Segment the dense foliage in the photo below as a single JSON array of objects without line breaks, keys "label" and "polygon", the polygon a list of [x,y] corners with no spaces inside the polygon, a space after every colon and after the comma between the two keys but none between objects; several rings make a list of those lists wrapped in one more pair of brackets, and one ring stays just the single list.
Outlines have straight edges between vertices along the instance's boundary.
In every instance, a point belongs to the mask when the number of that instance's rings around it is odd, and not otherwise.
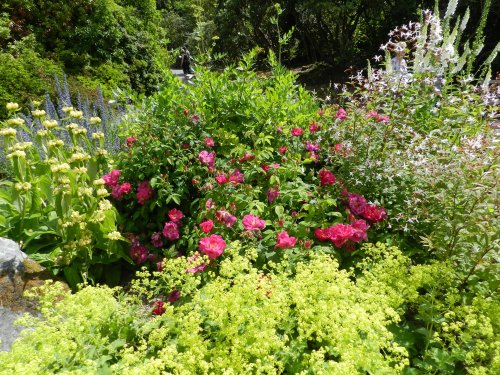
[{"label": "dense foliage", "polygon": [[[48,91],[54,94],[53,76],[63,71],[69,74],[73,89],[90,96],[97,87],[102,87],[107,97],[111,96],[111,90],[119,87],[145,93],[151,93],[155,91],[170,61],[166,49],[166,31],[161,26],[162,18],[157,10],[155,0],[141,1],[83,0],[79,1],[7,0],[0,4],[0,102],[4,103],[15,100],[38,99]],[[4,116],[3,107],[0,116]]]},{"label": "dense foliage", "polygon": [[385,63],[353,76],[352,85],[338,86],[338,95],[320,102],[295,82],[296,77],[279,63],[279,56],[269,51],[269,75],[260,75],[254,70],[258,52],[254,50],[236,65],[217,72],[201,68],[191,85],[169,75],[157,94],[144,100],[140,109],[120,118],[121,150],[105,158],[109,134],[100,118],[85,119],[84,113],[67,107],[63,115],[51,119],[38,108],[29,122],[15,102],[7,105],[11,117],[2,123],[1,133],[7,154],[9,179],[0,190],[0,233],[24,242],[24,249],[55,271],[63,270],[73,286],[79,280],[117,282],[124,265],[138,271],[124,289],[84,285],[72,295],[51,284],[37,291],[43,319],[28,317],[20,323],[30,327],[8,353],[0,353],[0,371],[20,373],[196,373],[495,374],[500,371],[500,298],[497,136],[491,126],[498,107],[498,88],[489,84],[489,64],[481,65],[483,80],[473,78],[469,63],[477,56],[477,46],[461,52],[458,46],[464,20],[452,21],[453,1],[442,20],[429,11],[410,33],[412,54],[405,69],[398,68],[387,54]]}]

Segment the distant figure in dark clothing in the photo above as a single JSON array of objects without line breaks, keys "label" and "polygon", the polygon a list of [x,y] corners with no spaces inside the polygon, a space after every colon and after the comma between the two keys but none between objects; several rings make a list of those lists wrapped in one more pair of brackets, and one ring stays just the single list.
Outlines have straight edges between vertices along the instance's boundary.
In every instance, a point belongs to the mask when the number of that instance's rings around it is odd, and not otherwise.
[{"label": "distant figure in dark clothing", "polygon": [[191,58],[190,53],[187,48],[187,47],[183,46],[181,50],[181,66],[183,70],[184,75],[192,74],[191,68],[190,65]]}]

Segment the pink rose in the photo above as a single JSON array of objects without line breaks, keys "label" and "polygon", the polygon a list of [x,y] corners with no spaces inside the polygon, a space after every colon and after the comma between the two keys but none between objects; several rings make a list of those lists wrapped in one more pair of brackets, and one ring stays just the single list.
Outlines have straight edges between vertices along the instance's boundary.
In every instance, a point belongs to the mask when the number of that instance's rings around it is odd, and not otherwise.
[{"label": "pink rose", "polygon": [[316,237],[318,240],[323,242],[324,241],[329,240],[329,234],[327,229],[316,228],[314,231],[314,233]]},{"label": "pink rose", "polygon": [[336,224],[329,228],[329,238],[332,243],[338,248],[339,248],[349,240],[353,236],[355,232],[354,228],[349,225],[343,224]]},{"label": "pink rose", "polygon": [[285,146],[281,146],[283,147],[278,148],[278,152],[282,154],[285,154],[287,151],[287,147]]},{"label": "pink rose", "polygon": [[200,152],[198,156],[199,160],[204,164],[208,165],[209,167],[213,167],[215,162],[215,152],[209,152],[205,150],[204,150]]},{"label": "pink rose", "polygon": [[180,291],[176,289],[171,292],[167,298],[167,300],[169,303],[173,303],[180,299],[181,293]]},{"label": "pink rose", "polygon": [[224,175],[217,175],[215,178],[216,182],[220,185],[221,185],[225,184],[229,182],[229,179]]},{"label": "pink rose", "polygon": [[242,163],[248,160],[252,160],[256,157],[255,156],[247,152],[243,157],[239,159],[239,162]]},{"label": "pink rose", "polygon": [[239,169],[235,169],[229,178],[229,181],[233,183],[233,184],[242,183],[244,182],[244,176],[240,171]]},{"label": "pink rose", "polygon": [[112,170],[111,172],[103,176],[102,178],[105,182],[105,185],[111,187],[113,187],[117,185],[121,172],[121,170]]},{"label": "pink rose", "polygon": [[183,212],[175,208],[172,208],[168,213],[169,218],[174,222],[177,223],[184,217]]},{"label": "pink rose", "polygon": [[178,226],[175,222],[166,222],[163,229],[163,234],[168,240],[172,241],[177,240],[179,239],[179,235]]},{"label": "pink rose", "polygon": [[126,141],[127,145],[128,148],[132,147],[132,146],[137,140],[137,138],[132,136],[128,137]]},{"label": "pink rose", "polygon": [[350,240],[354,242],[368,241],[367,240],[367,234],[366,232],[370,227],[364,220],[360,219],[351,223],[351,227],[354,229],[354,233],[351,235]]},{"label": "pink rose", "polygon": [[353,214],[357,215],[361,215],[363,212],[367,203],[366,199],[362,196],[357,194],[352,193],[348,193],[348,204],[349,208]]},{"label": "pink rose", "polygon": [[320,127],[318,123],[314,121],[313,120],[310,124],[310,125],[309,129],[310,133],[314,133],[320,130]]},{"label": "pink rose", "polygon": [[381,122],[388,123],[390,120],[389,116],[383,115],[378,115],[376,118],[376,122]]},{"label": "pink rose", "polygon": [[321,169],[319,173],[320,182],[321,186],[330,185],[331,185],[335,184],[336,180],[336,179],[333,173],[332,172],[325,169]]},{"label": "pink rose", "polygon": [[199,242],[199,251],[205,254],[212,260],[218,258],[223,252],[226,247],[226,243],[220,235],[213,235],[203,238]]},{"label": "pink rose", "polygon": [[205,145],[208,147],[213,147],[215,146],[215,142],[214,141],[211,137],[208,137],[204,139]]},{"label": "pink rose", "polygon": [[308,151],[318,151],[320,147],[319,148],[319,144],[310,142],[308,141],[305,148]]},{"label": "pink rose", "polygon": [[144,205],[147,200],[148,200],[152,197],[154,192],[150,185],[149,181],[142,181],[139,185],[138,187],[137,196],[136,195],[139,204]]},{"label": "pink rose", "polygon": [[295,246],[297,239],[296,237],[289,236],[289,234],[285,231],[281,231],[277,236],[277,241],[275,247],[276,248],[286,249]]},{"label": "pink rose", "polygon": [[265,228],[265,220],[261,220],[259,216],[249,215],[245,215],[242,221],[243,224],[245,229],[246,230],[250,231],[255,230],[261,230]]},{"label": "pink rose", "polygon": [[347,113],[343,108],[339,108],[339,109],[336,114],[336,118],[339,119],[343,120],[347,118]]},{"label": "pink rose", "polygon": [[157,315],[157,316],[161,315],[166,311],[164,306],[164,302],[159,300],[154,303],[154,308],[152,312],[153,315]]},{"label": "pink rose", "polygon": [[235,223],[237,220],[237,218],[229,213],[228,211],[222,210],[218,210],[216,213],[216,218],[219,222],[223,223],[228,227],[232,227]]},{"label": "pink rose", "polygon": [[147,247],[140,245],[139,241],[134,241],[129,252],[129,253],[131,257],[136,263],[137,264],[141,264],[147,261],[149,257],[149,253]]},{"label": "pink rose", "polygon": [[291,135],[297,137],[302,135],[303,131],[303,129],[301,128],[293,128],[291,131]]},{"label": "pink rose", "polygon": [[275,199],[279,197],[280,193],[278,189],[279,188],[270,188],[267,193],[268,201],[270,205]]},{"label": "pink rose", "polygon": [[216,207],[211,198],[210,198],[206,201],[205,206],[207,210],[214,209]]},{"label": "pink rose", "polygon": [[387,219],[387,215],[384,208],[373,205],[367,204],[366,206],[365,204],[363,211],[360,215],[366,219],[372,222],[378,222],[383,221],[386,217]]},{"label": "pink rose", "polygon": [[161,233],[160,232],[156,232],[152,234],[151,238],[151,242],[153,246],[157,248],[161,248],[163,246],[163,242],[161,237]]},{"label": "pink rose", "polygon": [[214,224],[212,220],[207,220],[200,223],[200,227],[203,232],[206,233],[207,233],[211,232],[214,226]]}]

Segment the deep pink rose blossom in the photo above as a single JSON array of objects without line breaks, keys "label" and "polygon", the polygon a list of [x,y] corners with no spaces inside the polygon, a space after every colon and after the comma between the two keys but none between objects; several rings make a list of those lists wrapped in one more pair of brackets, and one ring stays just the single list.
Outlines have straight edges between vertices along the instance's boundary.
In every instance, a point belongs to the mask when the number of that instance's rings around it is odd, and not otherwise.
[{"label": "deep pink rose blossom", "polygon": [[215,145],[215,143],[213,139],[214,138],[208,137],[204,139],[205,145],[208,147],[214,147]]},{"label": "deep pink rose blossom", "polygon": [[346,119],[347,117],[347,113],[343,108],[339,108],[339,109],[336,114],[336,118],[342,120]]},{"label": "deep pink rose blossom", "polygon": [[225,210],[218,210],[216,213],[216,219],[220,222],[224,224],[228,227],[232,227],[235,223],[237,220],[237,218],[227,211]]},{"label": "deep pink rose blossom", "polygon": [[172,222],[169,222],[165,223],[163,230],[163,234],[168,240],[172,241],[177,240],[179,239],[179,235],[178,226],[176,223],[171,221]]},{"label": "deep pink rose blossom", "polygon": [[149,252],[147,248],[148,247],[143,246],[137,241],[133,241],[129,253],[131,257],[138,265],[143,263],[147,261],[149,256]]},{"label": "deep pink rose blossom", "polygon": [[286,232],[288,231],[281,231],[277,236],[277,241],[275,247],[275,248],[279,248],[284,249],[291,248],[295,246],[297,239],[296,237],[288,236],[290,235]]},{"label": "deep pink rose blossom", "polygon": [[282,154],[285,154],[287,151],[287,147],[285,146],[281,146],[283,147],[278,148],[278,152]]},{"label": "deep pink rose blossom", "polygon": [[309,129],[310,133],[314,133],[320,130],[320,127],[318,123],[314,121],[313,120],[310,124],[310,125]]},{"label": "deep pink rose blossom", "polygon": [[112,170],[111,172],[103,176],[102,178],[105,182],[105,185],[109,187],[113,187],[117,185],[118,183],[121,172],[121,170]]},{"label": "deep pink rose blossom", "polygon": [[171,292],[167,298],[167,300],[169,303],[173,303],[180,299],[181,293],[180,291],[176,289]]},{"label": "deep pink rose blossom", "polygon": [[332,172],[325,169],[321,169],[319,173],[320,182],[321,186],[331,185],[335,184],[336,180],[336,179],[333,173]]},{"label": "deep pink rose blossom", "polygon": [[336,224],[329,228],[329,238],[332,243],[338,248],[339,248],[343,245],[353,236],[355,232],[354,228],[349,225],[345,224]]},{"label": "deep pink rose blossom", "polygon": [[174,222],[177,223],[182,220],[182,219],[184,216],[184,214],[179,210],[175,208],[172,208],[168,213],[169,218]]},{"label": "deep pink rose blossom", "polygon": [[305,149],[308,151],[318,151],[320,147],[319,144],[310,142],[308,141],[306,144]]},{"label": "deep pink rose blossom", "polygon": [[293,128],[291,131],[291,135],[297,137],[302,135],[303,131],[303,129],[301,128]]},{"label": "deep pink rose blossom", "polygon": [[157,248],[161,248],[163,245],[162,237],[161,236],[161,232],[156,232],[152,234],[151,238],[151,242],[153,246]]},{"label": "deep pink rose blossom", "polygon": [[279,188],[270,188],[267,193],[268,201],[270,205],[275,199],[279,197],[280,193],[278,189]]},{"label": "deep pink rose blossom", "polygon": [[226,247],[226,243],[223,238],[219,235],[214,234],[210,236],[203,238],[199,241],[199,251],[205,254],[212,260],[218,258],[223,252]]},{"label": "deep pink rose blossom", "polygon": [[152,312],[153,315],[157,315],[157,316],[161,315],[166,311],[164,306],[164,302],[159,300],[154,303],[154,308]]},{"label": "deep pink rose blossom", "polygon": [[329,240],[329,234],[327,230],[327,229],[316,228],[314,231],[314,233],[316,237],[318,240],[323,242],[324,241]]},{"label": "deep pink rose blossom", "polygon": [[366,206],[365,204],[363,211],[360,215],[364,218],[372,222],[378,222],[383,221],[386,217],[387,219],[387,215],[384,208],[376,206],[376,205],[367,204]]},{"label": "deep pink rose blossom", "polygon": [[367,203],[366,199],[362,196],[354,193],[348,193],[348,204],[349,208],[353,214],[357,215],[361,215],[364,211],[365,207]]},{"label": "deep pink rose blossom", "polygon": [[239,169],[235,169],[231,175],[230,174],[229,181],[234,185],[238,183],[243,183],[244,181],[244,176],[240,171]]},{"label": "deep pink rose blossom", "polygon": [[128,149],[129,147],[130,149],[137,140],[137,138],[132,136],[128,137],[126,141]]},{"label": "deep pink rose blossom", "polygon": [[200,226],[201,230],[205,233],[207,233],[211,232],[214,226],[214,224],[212,220],[206,220],[201,223],[200,222]]},{"label": "deep pink rose blossom", "polygon": [[150,199],[153,195],[154,192],[150,185],[149,181],[143,181],[139,184],[137,192],[137,200],[139,204],[144,205],[146,201]]},{"label": "deep pink rose blossom", "polygon": [[242,221],[242,222],[244,226],[245,230],[251,231],[256,230],[261,230],[265,228],[265,220],[261,220],[259,216],[249,215],[245,215]]},{"label": "deep pink rose blossom", "polygon": [[220,185],[222,185],[228,183],[229,181],[228,177],[224,176],[226,175],[220,174],[222,175],[217,175],[215,178],[216,182]]},{"label": "deep pink rose blossom", "polygon": [[371,227],[364,220],[360,219],[351,223],[351,227],[354,229],[354,233],[351,235],[350,240],[354,242],[368,241],[367,240],[367,235],[366,231]]},{"label": "deep pink rose blossom", "polygon": [[204,150],[199,153],[198,157],[200,161],[210,167],[213,167],[215,162],[215,152],[209,152],[205,150]]}]

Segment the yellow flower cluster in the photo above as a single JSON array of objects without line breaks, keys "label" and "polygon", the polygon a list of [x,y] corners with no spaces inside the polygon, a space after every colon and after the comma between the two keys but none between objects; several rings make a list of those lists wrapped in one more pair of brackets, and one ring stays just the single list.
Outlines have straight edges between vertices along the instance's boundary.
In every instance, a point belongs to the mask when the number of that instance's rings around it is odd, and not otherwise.
[{"label": "yellow flower cluster", "polygon": [[7,124],[11,126],[20,126],[24,125],[25,121],[24,119],[20,118],[11,118],[7,120]]}]

